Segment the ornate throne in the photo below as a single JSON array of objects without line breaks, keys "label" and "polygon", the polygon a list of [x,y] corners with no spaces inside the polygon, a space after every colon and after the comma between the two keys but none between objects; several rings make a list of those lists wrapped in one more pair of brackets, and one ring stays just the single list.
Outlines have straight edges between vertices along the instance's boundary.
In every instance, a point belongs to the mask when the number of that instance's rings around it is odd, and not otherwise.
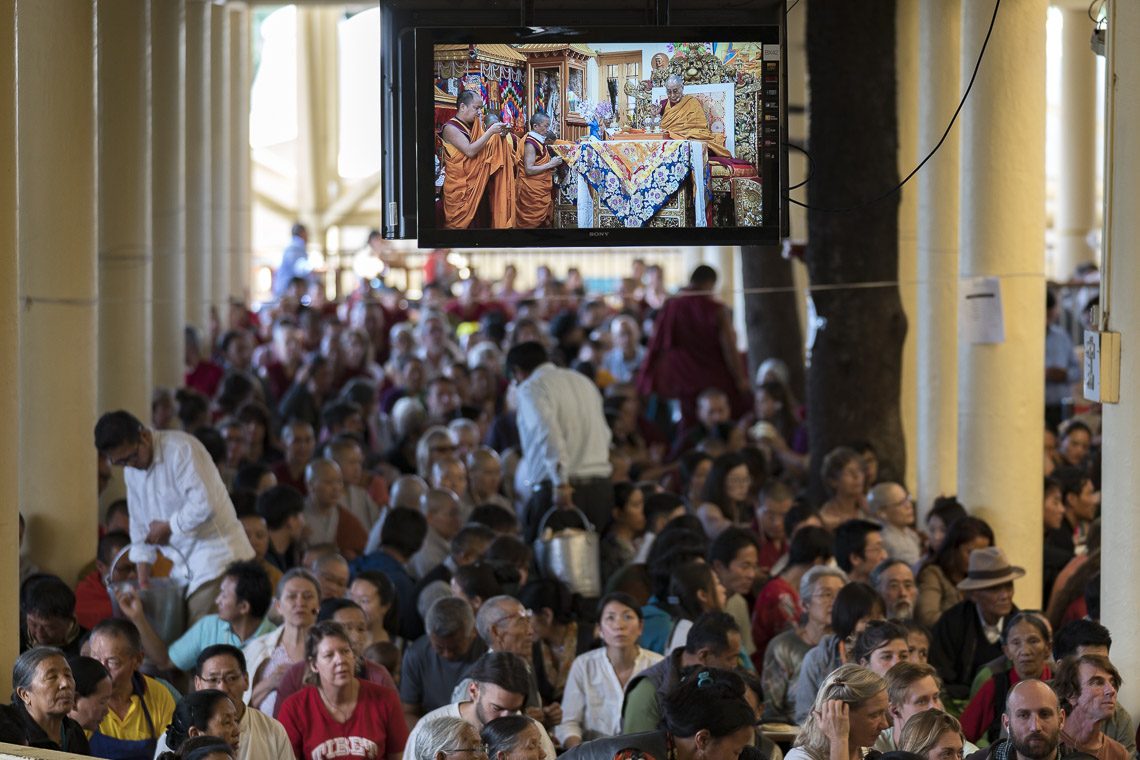
[{"label": "ornate throne", "polygon": [[[760,182],[757,167],[759,155],[759,103],[762,84],[758,78],[732,64],[726,65],[702,44],[679,45],[667,65],[653,69],[650,79],[626,84],[627,95],[635,97],[633,123],[636,127],[657,114],[666,79],[675,74],[683,79],[687,94],[695,94],[706,107],[706,115],[717,102],[732,113],[723,113],[727,144],[734,158],[709,157],[715,221],[716,226],[749,226],[758,224],[762,212]],[[709,125],[716,131],[715,121]],[[703,94],[693,89],[707,90]]]}]

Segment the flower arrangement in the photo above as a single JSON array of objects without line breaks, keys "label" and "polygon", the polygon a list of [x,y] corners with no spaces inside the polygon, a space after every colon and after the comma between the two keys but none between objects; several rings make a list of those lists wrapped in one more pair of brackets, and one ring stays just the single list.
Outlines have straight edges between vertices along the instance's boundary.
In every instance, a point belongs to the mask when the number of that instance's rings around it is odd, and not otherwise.
[{"label": "flower arrangement", "polygon": [[613,109],[610,103],[605,101],[601,101],[594,107],[594,117],[600,122],[607,122],[612,119],[614,114]]}]

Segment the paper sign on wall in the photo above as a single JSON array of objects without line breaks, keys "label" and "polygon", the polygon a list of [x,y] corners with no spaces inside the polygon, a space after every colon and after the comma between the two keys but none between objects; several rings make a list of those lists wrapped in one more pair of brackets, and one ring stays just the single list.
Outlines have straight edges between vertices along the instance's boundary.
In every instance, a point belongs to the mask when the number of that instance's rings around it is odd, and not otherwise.
[{"label": "paper sign on wall", "polygon": [[1005,340],[1000,281],[997,277],[975,277],[964,280],[960,289],[961,297],[960,312],[962,316],[963,337],[966,342],[972,344],[1000,344]]}]

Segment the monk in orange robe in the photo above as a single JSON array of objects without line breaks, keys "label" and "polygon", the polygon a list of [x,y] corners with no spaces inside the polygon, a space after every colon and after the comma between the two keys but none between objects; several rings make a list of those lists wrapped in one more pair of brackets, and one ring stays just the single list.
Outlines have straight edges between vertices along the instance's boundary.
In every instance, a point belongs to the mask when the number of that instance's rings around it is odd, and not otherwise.
[{"label": "monk in orange robe", "polygon": [[445,228],[466,229],[472,223],[490,179],[494,151],[487,151],[488,144],[506,129],[504,124],[497,123],[485,130],[479,117],[484,107],[481,95],[474,90],[464,90],[457,98],[457,114],[444,124],[440,132],[444,148],[444,167],[443,204]]},{"label": "monk in orange robe", "polygon": [[538,111],[531,119],[531,131],[525,136],[518,153],[520,164],[515,221],[518,228],[550,227],[553,209],[552,184],[553,170],[564,163],[560,157],[551,155],[546,143],[550,127],[550,116]]},{"label": "monk in orange robe", "polygon": [[725,134],[716,134],[709,129],[708,119],[699,101],[693,96],[684,95],[683,82],[679,76],[669,76],[666,82],[667,99],[661,102],[659,128],[673,138],[699,140],[707,144],[709,152],[717,156],[732,157],[724,143]]},{"label": "monk in orange robe", "polygon": [[[509,229],[516,226],[516,181],[519,165],[517,137],[508,130],[501,132],[501,137],[490,141],[486,149],[489,154],[490,172],[488,183],[488,196],[491,213],[491,227],[498,229]],[[483,121],[487,128],[500,123],[500,119],[495,113],[487,113]]]}]

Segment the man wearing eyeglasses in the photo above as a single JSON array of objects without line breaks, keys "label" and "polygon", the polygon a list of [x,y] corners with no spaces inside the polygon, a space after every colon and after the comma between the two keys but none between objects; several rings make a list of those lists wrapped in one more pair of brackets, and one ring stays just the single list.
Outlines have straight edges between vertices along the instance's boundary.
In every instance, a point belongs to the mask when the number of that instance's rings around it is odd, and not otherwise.
[{"label": "man wearing eyeglasses", "polygon": [[[237,710],[240,734],[238,750],[235,760],[259,760],[263,758],[292,758],[292,748],[284,727],[276,720],[254,708],[247,706],[241,699],[248,684],[247,664],[241,649],[230,645],[219,644],[203,650],[197,660],[194,672],[194,691],[214,689],[226,692]],[[159,740],[158,753],[168,750],[164,736]]]},{"label": "man wearing eyeglasses", "polygon": [[178,431],[160,431],[147,428],[129,412],[120,410],[104,414],[97,422],[94,433],[96,450],[112,465],[123,468],[130,511],[131,560],[136,563],[140,587],[147,588],[157,547],[169,545],[184,557],[191,575],[187,590],[188,623],[192,623],[214,611],[214,601],[220,591],[224,569],[233,561],[254,559],[255,553],[236,514],[218,470],[205,448],[194,436]]}]

